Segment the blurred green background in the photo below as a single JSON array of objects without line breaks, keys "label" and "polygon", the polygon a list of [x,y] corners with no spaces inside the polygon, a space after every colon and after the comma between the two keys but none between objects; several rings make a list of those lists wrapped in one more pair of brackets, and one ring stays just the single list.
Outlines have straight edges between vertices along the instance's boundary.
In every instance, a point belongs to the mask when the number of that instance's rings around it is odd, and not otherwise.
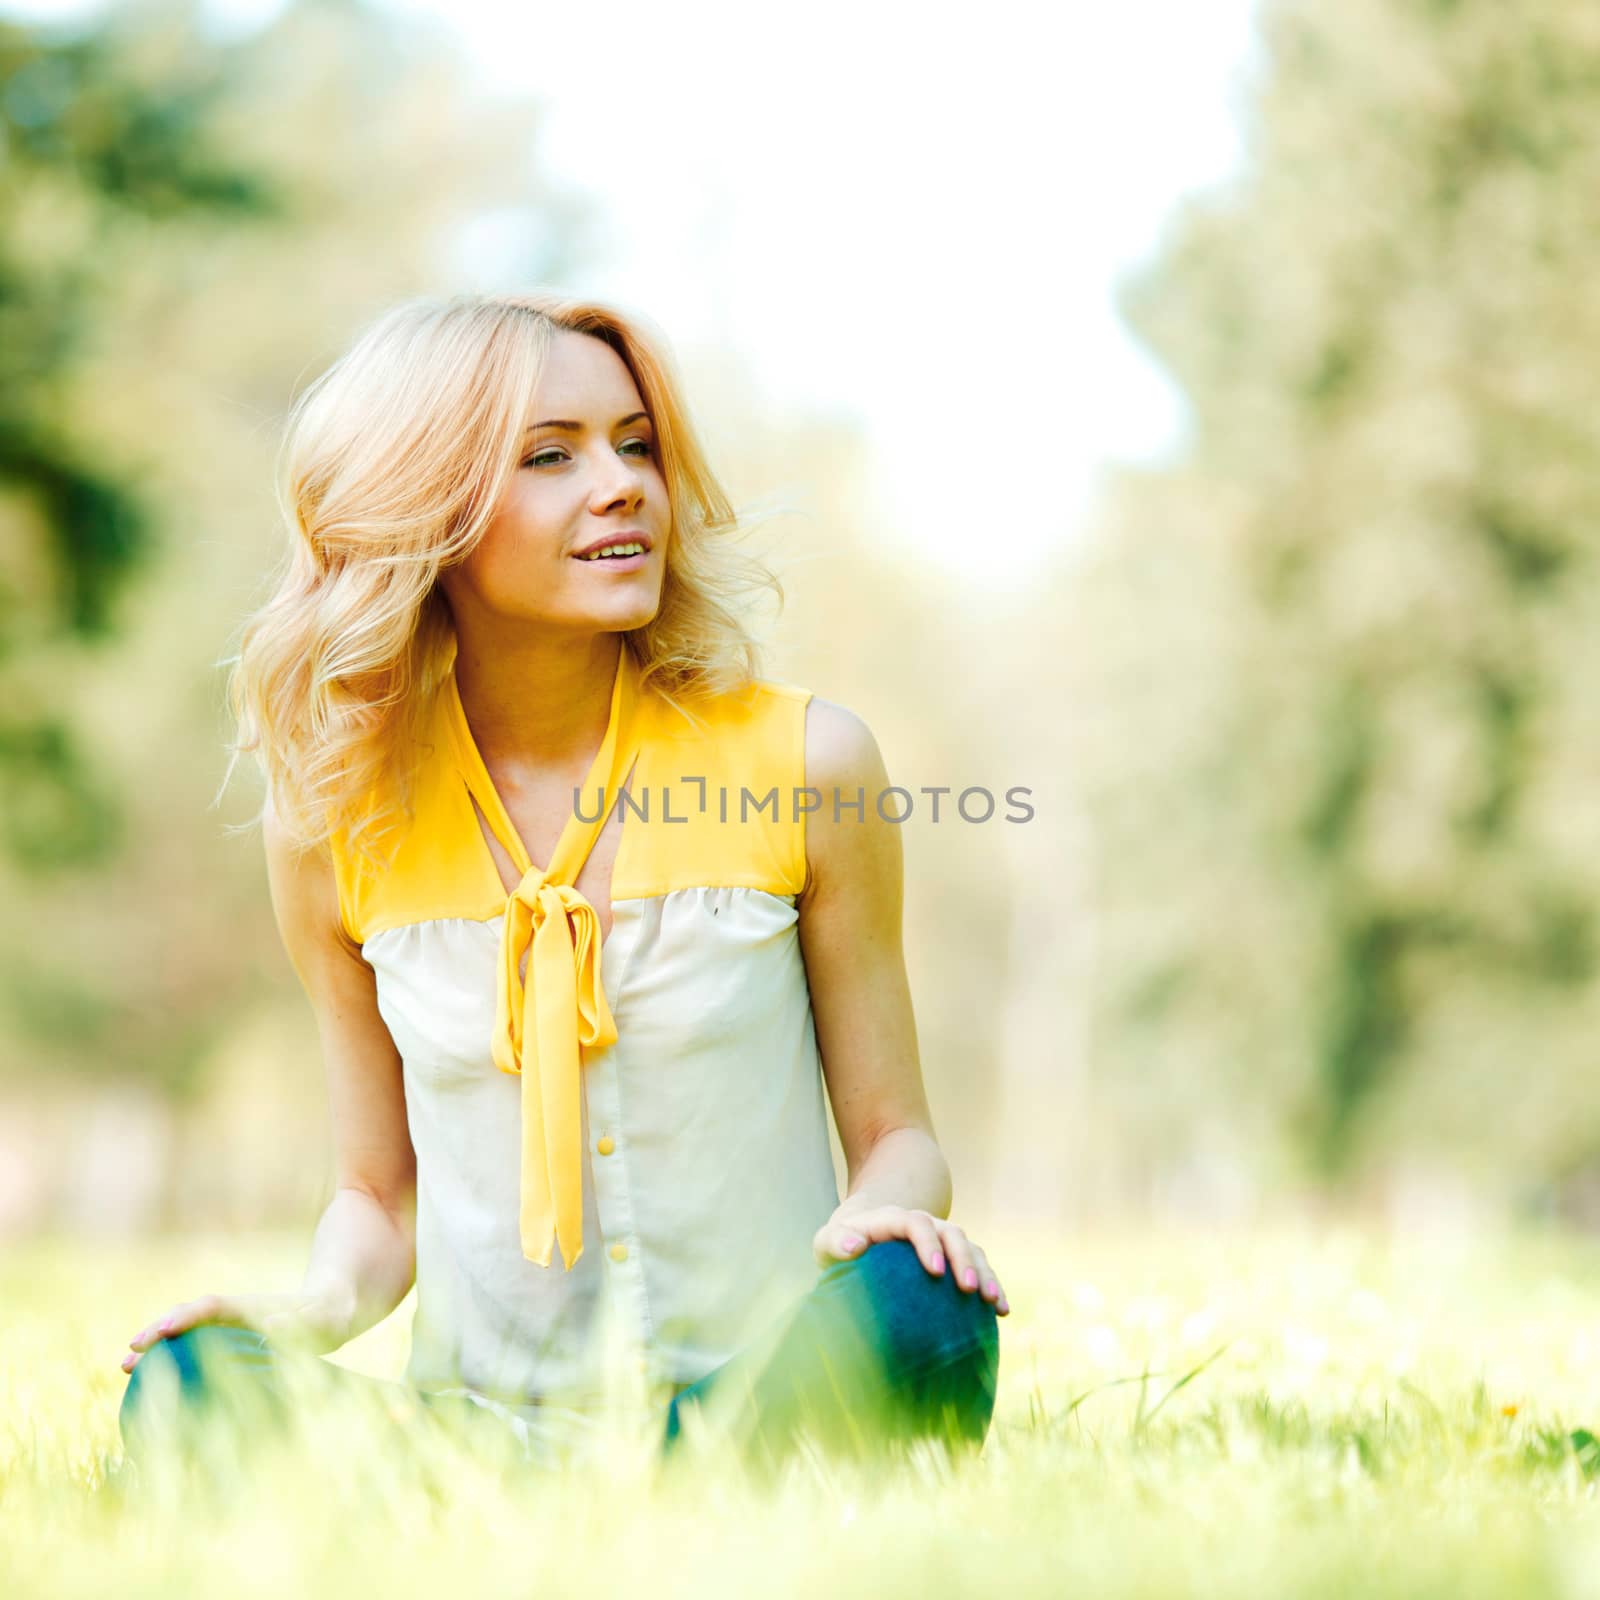
[{"label": "blurred green background", "polygon": [[[1600,12],[1547,0],[1512,9],[1478,0],[1264,0],[1237,164],[1225,180],[1174,195],[1155,244],[1120,277],[1125,325],[1182,396],[1182,435],[1159,459],[1103,463],[1081,513],[1063,517],[1051,460],[1063,430],[1012,410],[1005,393],[924,395],[923,478],[968,447],[986,458],[993,500],[954,559],[916,560],[872,436],[849,406],[769,407],[739,347],[685,350],[691,403],[736,500],[803,507],[761,530],[788,592],[769,668],[863,714],[900,785],[1033,789],[1030,823],[906,823],[908,952],[929,1094],[969,1230],[1173,1216],[1234,1224],[1331,1207],[1393,1222],[1600,1218],[1600,1113],[1590,1089],[1599,1019],[1600,707],[1595,701],[1600,309],[1589,278],[1600,220]],[[252,26],[218,30],[195,4],[115,5],[76,23],[0,15],[0,1237],[313,1223],[332,1187],[316,1030],[274,929],[258,835],[226,833],[257,804],[251,769],[213,805],[224,764],[223,660],[281,551],[270,474],[291,397],[390,299],[484,284],[461,250],[486,214],[521,226],[495,282],[583,288],[601,280],[610,220],[547,153],[538,95],[486,94],[473,62],[429,20],[342,0],[297,0]],[[926,340],[1024,342],[1049,312],[973,287]],[[1011,558],[1008,522],[1053,527],[1009,585],[974,576]],[[1086,224],[1066,183],[1034,197],[1067,235]],[[1065,372],[1075,351],[1040,334],[1035,360]],[[836,226],[811,195],[797,230]],[[872,303],[862,325],[893,325],[895,303]]]}]

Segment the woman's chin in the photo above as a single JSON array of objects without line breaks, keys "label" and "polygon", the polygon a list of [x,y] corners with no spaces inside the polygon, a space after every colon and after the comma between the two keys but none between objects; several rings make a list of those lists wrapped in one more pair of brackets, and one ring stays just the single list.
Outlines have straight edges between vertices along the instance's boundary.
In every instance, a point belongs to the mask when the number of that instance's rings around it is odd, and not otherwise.
[{"label": "woman's chin", "polygon": [[588,613],[596,630],[629,631],[647,626],[658,615],[660,608],[660,594],[628,597],[618,594],[613,604],[588,607]]},{"label": "woman's chin", "polygon": [[654,620],[661,609],[660,585],[625,585],[618,582],[610,594],[567,594],[562,597],[564,603],[554,607],[536,602],[530,597],[507,598],[497,609],[505,618],[521,617],[530,624],[574,632],[627,631],[644,627]]}]

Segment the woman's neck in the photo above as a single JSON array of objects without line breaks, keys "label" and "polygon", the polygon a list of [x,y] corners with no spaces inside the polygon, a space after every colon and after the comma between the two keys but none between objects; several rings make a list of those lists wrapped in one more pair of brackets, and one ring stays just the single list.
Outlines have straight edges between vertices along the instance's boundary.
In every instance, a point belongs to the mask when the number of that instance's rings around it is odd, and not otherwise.
[{"label": "woman's neck", "polygon": [[586,768],[606,735],[615,678],[625,641],[620,633],[605,632],[575,641],[571,636],[556,640],[525,639],[487,647],[459,637],[454,670],[461,702],[478,749],[488,764],[539,769]]}]

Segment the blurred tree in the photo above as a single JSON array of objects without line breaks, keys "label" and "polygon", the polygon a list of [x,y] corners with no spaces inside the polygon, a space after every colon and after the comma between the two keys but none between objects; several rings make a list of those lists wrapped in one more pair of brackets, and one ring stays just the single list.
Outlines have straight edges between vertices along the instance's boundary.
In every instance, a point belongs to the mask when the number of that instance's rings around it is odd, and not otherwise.
[{"label": "blurred tree", "polygon": [[[900,828],[905,864],[905,948],[917,1019],[920,1055],[937,1130],[957,1178],[958,1203],[970,1216],[973,1194],[994,1157],[994,1113],[1006,1063],[1000,1041],[1009,951],[1006,787],[1021,781],[1008,689],[986,666],[984,621],[955,579],[911,554],[908,542],[884,532],[884,515],[873,508],[871,467],[861,431],[853,419],[816,417],[771,425],[747,395],[726,409],[730,484],[746,479],[794,512],[765,553],[784,585],[785,605],[770,672],[851,708],[873,729],[893,785],[911,792],[885,801],[889,815],[906,814]],[[963,820],[956,799],[968,786],[987,787],[996,799],[995,814],[984,821]],[[945,787],[934,822],[935,799],[922,790]],[[972,796],[967,811],[982,816],[982,797]],[[803,463],[804,485],[794,484],[795,463]]]},{"label": "blurred tree", "polygon": [[1264,1176],[1282,1176],[1303,1155],[1330,1178],[1403,1153],[1508,1177],[1563,1164],[1600,1141],[1600,1114],[1587,1091],[1600,1008],[1596,915],[1600,889],[1600,638],[1596,560],[1600,507],[1600,305],[1589,283],[1600,224],[1600,10],[1545,0],[1510,9],[1481,0],[1267,0],[1247,171],[1187,206],[1155,261],[1126,288],[1127,317],[1187,393],[1193,433],[1176,465],[1119,476],[1093,556],[1067,583],[1071,717],[1060,731],[1094,825],[1097,887],[1096,1080],[1151,1162],[1211,1127]]},{"label": "blurred tree", "polygon": [[137,462],[116,459],[72,428],[71,395],[131,242],[147,227],[182,218],[222,227],[276,215],[281,205],[271,180],[219,146],[212,118],[235,67],[224,50],[198,51],[144,74],[121,51],[120,27],[64,36],[0,20],[0,385],[0,493],[11,507],[7,533],[38,548],[9,551],[0,586],[0,842],[22,866],[41,869],[107,857],[118,843],[116,802],[60,706],[19,667],[43,640],[86,646],[104,642],[113,630],[114,600],[153,552],[153,506],[136,481]]},{"label": "blurred tree", "polygon": [[[305,1009],[273,927],[258,836],[226,836],[212,806],[228,731],[221,666],[243,617],[266,593],[284,545],[273,494],[273,459],[293,391],[391,300],[484,281],[550,281],[587,249],[582,208],[540,167],[536,106],[488,97],[444,32],[346,0],[299,0],[253,31],[219,40],[195,0],[119,6],[72,33],[8,23],[3,36],[6,161],[0,164],[0,423],[5,491],[0,500],[1,807],[13,849],[0,851],[0,1072],[40,1096],[88,1075],[142,1083],[178,1099],[204,1094],[264,1008]],[[304,1052],[266,1063],[291,1102],[314,1104],[320,1071],[311,1036]],[[484,264],[472,248],[476,218],[493,213],[499,257]]]}]

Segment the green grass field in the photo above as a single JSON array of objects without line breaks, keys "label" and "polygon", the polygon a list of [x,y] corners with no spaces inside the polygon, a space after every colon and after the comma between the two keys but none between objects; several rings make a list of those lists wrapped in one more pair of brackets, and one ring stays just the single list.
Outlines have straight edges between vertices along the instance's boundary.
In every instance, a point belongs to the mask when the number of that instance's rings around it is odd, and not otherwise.
[{"label": "green grass field", "polygon": [[[368,1417],[319,1418],[294,1454],[265,1445],[249,1476],[218,1459],[204,1478],[157,1478],[131,1498],[107,1478],[122,1454],[116,1420],[127,1337],[170,1303],[209,1290],[290,1287],[299,1279],[304,1239],[199,1237],[94,1249],[73,1242],[12,1247],[0,1268],[0,1596],[567,1594],[849,1596],[881,1594],[1475,1596],[1600,1593],[1600,1433],[1600,1242],[1545,1234],[1480,1240],[1386,1240],[1335,1228],[1240,1235],[984,1236],[1015,1310],[1001,1322],[1001,1389],[993,1431],[981,1457],[954,1461],[930,1446],[889,1471],[799,1457],[776,1488],[762,1489],[713,1461],[669,1481],[657,1478],[647,1440],[625,1433],[581,1471],[520,1473],[444,1438],[404,1442]],[[411,1303],[338,1355],[340,1365],[397,1378],[404,1362]]]}]

